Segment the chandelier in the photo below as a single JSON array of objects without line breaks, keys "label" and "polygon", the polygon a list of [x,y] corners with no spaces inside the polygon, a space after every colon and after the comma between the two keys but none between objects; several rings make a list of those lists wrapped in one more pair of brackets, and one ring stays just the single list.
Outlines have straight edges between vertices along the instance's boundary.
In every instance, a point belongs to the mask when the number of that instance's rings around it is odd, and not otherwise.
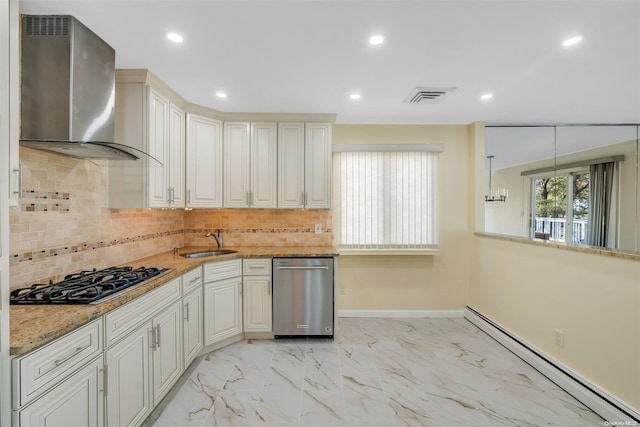
[{"label": "chandelier", "polygon": [[504,188],[500,188],[492,191],[492,159],[496,156],[490,155],[486,157],[489,159],[489,194],[485,196],[485,202],[505,202],[508,195],[508,190]]}]

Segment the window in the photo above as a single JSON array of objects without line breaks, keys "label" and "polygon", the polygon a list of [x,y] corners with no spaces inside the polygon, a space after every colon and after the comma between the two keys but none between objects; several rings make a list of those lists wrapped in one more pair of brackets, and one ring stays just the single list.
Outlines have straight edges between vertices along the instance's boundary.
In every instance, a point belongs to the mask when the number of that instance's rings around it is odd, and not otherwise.
[{"label": "window", "polygon": [[568,241],[572,243],[586,244],[587,240],[589,200],[589,170],[582,169],[576,171],[544,176],[532,179],[532,192],[534,197],[535,215],[534,220],[533,237],[557,241]]},{"label": "window", "polygon": [[[438,244],[437,221],[437,194],[438,152],[429,151],[343,151],[335,154],[336,188],[336,236],[337,248],[343,252],[354,251],[417,251],[422,252],[437,249]],[[354,146],[341,146],[346,150],[353,149]],[[377,150],[380,146],[370,146],[369,150]]]},{"label": "window", "polygon": [[616,162],[597,163],[571,171],[561,171],[552,176],[543,176],[532,179],[532,203],[534,207],[533,237],[578,244],[586,244],[594,246],[616,247],[618,235],[618,176]]}]

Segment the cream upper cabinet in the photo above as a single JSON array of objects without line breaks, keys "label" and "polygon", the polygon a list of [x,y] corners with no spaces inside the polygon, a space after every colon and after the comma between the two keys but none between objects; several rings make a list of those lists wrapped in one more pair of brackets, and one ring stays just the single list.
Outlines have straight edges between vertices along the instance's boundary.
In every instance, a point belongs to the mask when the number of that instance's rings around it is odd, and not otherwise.
[{"label": "cream upper cabinet", "polygon": [[148,207],[167,207],[169,202],[168,177],[168,170],[170,166],[167,164],[169,139],[169,111],[170,105],[167,99],[151,88],[148,88],[148,95],[149,99],[148,104],[148,154],[162,164],[162,166],[151,163],[148,169]]},{"label": "cream upper cabinet", "polygon": [[224,171],[224,207],[235,208],[250,207],[250,127],[249,123],[224,122],[224,163],[223,167]]},{"label": "cream upper cabinet", "polygon": [[184,207],[185,155],[185,112],[171,101],[172,97],[146,83],[145,76],[136,76],[137,80],[132,78],[126,78],[117,73],[115,95],[115,140],[150,155],[152,159],[140,154],[140,160],[112,162],[109,165],[109,208]]},{"label": "cream upper cabinet", "polygon": [[170,104],[169,118],[169,157],[168,161],[169,165],[168,178],[169,207],[185,207],[186,203],[185,193],[186,189],[186,115],[184,111],[174,104]]},{"label": "cream upper cabinet", "polygon": [[277,145],[276,136],[277,128],[275,123],[263,123],[227,122],[224,127],[224,206],[232,208],[244,208],[248,207],[263,208],[273,208],[277,206],[276,200],[277,162]]},{"label": "cream upper cabinet", "polygon": [[187,186],[186,203],[187,207],[200,208],[218,208],[222,206],[222,122],[194,114],[187,114]]},{"label": "cream upper cabinet", "polygon": [[331,180],[332,128],[330,124],[323,123],[305,124],[305,208],[311,208],[326,209],[330,208],[331,190]]},{"label": "cream upper cabinet", "polygon": [[332,137],[330,123],[280,123],[278,131],[278,208],[309,208],[326,209],[330,208],[331,184],[331,147]]}]

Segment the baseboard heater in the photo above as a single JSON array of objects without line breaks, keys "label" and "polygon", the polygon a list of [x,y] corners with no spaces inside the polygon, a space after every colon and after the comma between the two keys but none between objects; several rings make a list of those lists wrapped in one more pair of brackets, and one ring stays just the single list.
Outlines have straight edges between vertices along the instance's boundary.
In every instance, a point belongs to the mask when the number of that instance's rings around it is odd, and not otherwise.
[{"label": "baseboard heater", "polygon": [[607,393],[603,390],[582,377],[543,352],[472,308],[467,306],[464,317],[478,327],[520,358],[586,406],[610,423],[618,425],[637,425],[640,421],[640,413]]}]

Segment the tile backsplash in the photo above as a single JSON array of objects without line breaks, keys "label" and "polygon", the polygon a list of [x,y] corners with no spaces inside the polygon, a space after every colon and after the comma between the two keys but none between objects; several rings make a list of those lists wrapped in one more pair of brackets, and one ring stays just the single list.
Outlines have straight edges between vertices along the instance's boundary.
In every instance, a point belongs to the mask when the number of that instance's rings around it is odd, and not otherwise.
[{"label": "tile backsplash", "polygon": [[[67,274],[89,268],[103,268],[171,250],[174,247],[215,245],[214,239],[203,237],[208,231],[223,229],[225,246],[238,246],[331,245],[333,241],[331,212],[327,210],[232,209],[194,210],[172,209],[108,209],[108,170],[106,161],[81,160],[21,147],[20,158],[23,170],[23,191],[19,206],[10,211],[10,264],[11,288],[60,279]],[[314,224],[322,224],[322,233],[315,235]]]}]

